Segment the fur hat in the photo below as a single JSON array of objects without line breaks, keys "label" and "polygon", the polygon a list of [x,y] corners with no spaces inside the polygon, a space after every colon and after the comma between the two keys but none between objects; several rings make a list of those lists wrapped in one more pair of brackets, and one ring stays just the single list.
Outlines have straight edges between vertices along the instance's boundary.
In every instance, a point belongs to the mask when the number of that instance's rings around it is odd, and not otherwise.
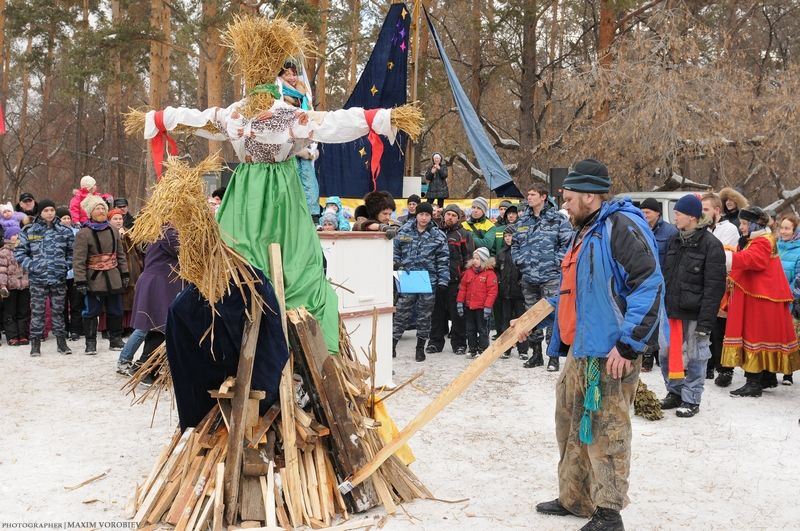
[{"label": "fur hat", "polygon": [[472,208],[478,208],[483,211],[484,214],[486,214],[488,210],[488,202],[484,197],[479,197],[474,199],[471,205]]},{"label": "fur hat", "polygon": [[108,210],[108,206],[105,200],[101,196],[94,194],[90,194],[80,204],[81,208],[85,211],[87,215],[91,218],[92,212],[99,204],[105,207],[106,211]]},{"label": "fur hat", "polygon": [[81,178],[80,183],[80,187],[83,189],[88,189],[93,187],[96,186],[96,180],[92,177],[88,175],[86,175]]},{"label": "fur hat", "polygon": [[762,208],[755,206],[747,206],[747,207],[740,209],[738,216],[740,220],[745,220],[749,222],[754,223],[763,227],[768,225],[770,220],[769,216]]},{"label": "fur hat", "polygon": [[720,190],[719,196],[723,206],[723,211],[727,213],[729,212],[725,203],[729,200],[733,200],[736,204],[738,209],[740,210],[748,207],[749,203],[747,199],[738,191],[729,187],[727,187]]},{"label": "fur hat", "polygon": [[394,199],[390,193],[386,191],[374,191],[366,194],[363,198],[367,212],[367,217],[371,219],[376,219],[378,214],[385,209],[397,210]]}]

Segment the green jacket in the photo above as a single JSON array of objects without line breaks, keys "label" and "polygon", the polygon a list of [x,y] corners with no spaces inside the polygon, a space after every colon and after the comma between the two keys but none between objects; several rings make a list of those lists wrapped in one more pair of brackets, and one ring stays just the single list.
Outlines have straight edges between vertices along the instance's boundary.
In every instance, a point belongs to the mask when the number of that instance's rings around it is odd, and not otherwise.
[{"label": "green jacket", "polygon": [[[490,220],[484,216],[478,220],[473,220],[470,216],[462,224],[463,228],[471,232],[476,249],[482,247],[489,249],[493,254],[494,242],[495,239],[493,234],[489,234],[490,230],[496,226]],[[501,235],[501,244],[502,242],[502,233]]]}]

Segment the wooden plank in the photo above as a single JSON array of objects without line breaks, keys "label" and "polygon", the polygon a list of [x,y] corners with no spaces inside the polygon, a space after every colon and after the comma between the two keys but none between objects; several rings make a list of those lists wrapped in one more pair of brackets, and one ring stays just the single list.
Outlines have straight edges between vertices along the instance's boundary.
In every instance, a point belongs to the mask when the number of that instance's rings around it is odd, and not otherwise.
[{"label": "wooden plank", "polygon": [[217,463],[216,474],[216,482],[213,513],[212,528],[213,531],[222,531],[223,525],[223,516],[224,505],[223,500],[225,469],[225,462]]},{"label": "wooden plank", "polygon": [[231,405],[231,413],[229,435],[227,443],[227,450],[224,485],[226,505],[226,521],[230,524],[234,523],[237,511],[243,449],[243,443],[246,426],[246,405],[249,395],[256,347],[261,324],[262,310],[258,305],[255,297],[251,293],[250,310],[252,321],[247,321],[244,328],[242,345],[237,368],[237,377],[235,393]]},{"label": "wooden plank", "polygon": [[[208,392],[211,397],[217,399],[233,399],[235,392],[235,386],[233,390],[222,393],[217,390],[209,390]],[[251,390],[249,394],[249,399],[262,400],[266,398],[266,392],[258,390]]]},{"label": "wooden plank", "polygon": [[275,493],[274,462],[270,461],[266,479],[262,476],[260,479],[265,508],[265,525],[268,527],[273,527],[277,526],[276,504]]},{"label": "wooden plank", "polygon": [[257,446],[260,440],[266,433],[280,413],[280,405],[277,403],[271,406],[264,416],[260,418],[258,425],[253,429],[252,437],[246,441],[249,447],[254,448]]},{"label": "wooden plank", "polygon": [[274,472],[273,476],[275,479],[274,486],[275,504],[277,511],[277,518],[280,526],[286,529],[292,528],[285,506],[284,498],[278,485],[278,479],[280,479],[280,474]]},{"label": "wooden plank", "polygon": [[[319,402],[332,438],[335,465],[342,475],[347,477],[366,464],[368,460],[362,447],[358,444],[353,444],[353,437],[358,438],[357,429],[349,409],[345,392],[340,385],[334,360],[328,353],[321,330],[315,319],[303,308],[288,313],[292,328],[300,347],[295,349],[302,351],[310,375],[319,398]],[[361,486],[357,486],[351,497],[354,509],[359,512],[367,510],[379,504],[379,500],[374,488],[369,482]]]},{"label": "wooden plank", "polygon": [[180,478],[180,483],[181,487],[176,496],[164,521],[172,525],[176,525],[195,488],[196,481],[202,471],[205,463],[209,456],[205,456],[198,456],[194,457],[186,475]]},{"label": "wooden plank", "polygon": [[299,459],[298,468],[300,476],[300,484],[301,488],[300,493],[302,497],[302,505],[304,522],[308,524],[313,513],[311,507],[308,491],[308,483],[305,471],[304,461],[301,454]]},{"label": "wooden plank", "polygon": [[236,380],[234,376],[230,376],[225,379],[225,380],[220,386],[218,392],[221,393],[225,393],[229,391],[235,384]]},{"label": "wooden plank", "polygon": [[242,520],[264,520],[265,508],[259,478],[255,477],[243,476],[241,479],[241,489],[239,511]]},{"label": "wooden plank", "polygon": [[163,489],[159,498],[147,516],[146,521],[149,524],[154,524],[160,521],[161,517],[167,510],[177,494],[180,488],[181,484],[180,478],[175,478],[169,482],[165,488]]},{"label": "wooden plank", "polygon": [[311,444],[315,444],[318,438],[317,433],[309,427],[303,426],[301,423],[297,422],[295,424],[297,434],[304,444],[304,445]]},{"label": "wooden plank", "polygon": [[173,468],[185,451],[187,443],[191,440],[195,428],[187,428],[182,435],[169,457],[167,461],[157,476],[134,517],[134,521],[143,526],[146,517],[151,511],[158,500],[160,492],[166,483],[171,473]]},{"label": "wooden plank", "polygon": [[331,508],[332,502],[330,490],[331,486],[328,478],[325,452],[321,442],[319,440],[315,446],[314,458],[319,486],[319,494],[321,502],[321,509],[324,522],[326,526],[330,526],[331,520]]},{"label": "wooden plank", "polygon": [[210,478],[217,463],[222,450],[221,445],[213,448],[209,451],[203,464],[203,467],[187,499],[176,523],[175,531],[183,531],[191,526],[190,522],[197,509],[198,502],[209,488]]},{"label": "wooden plank", "polygon": [[319,486],[316,474],[316,468],[314,464],[314,450],[313,448],[303,453],[303,458],[306,477],[306,489],[308,492],[313,518],[322,521],[321,503],[319,496]]},{"label": "wooden plank", "polygon": [[294,414],[297,422],[302,425],[306,427],[310,427],[313,419],[309,414],[295,404]]},{"label": "wooden plank", "polygon": [[169,444],[164,447],[157,460],[156,463],[140,489],[139,494],[136,498],[136,508],[138,509],[144,501],[145,496],[150,489],[158,474],[162,469],[164,465],[173,451],[176,445],[181,438],[180,428],[177,428],[175,431]]},{"label": "wooden plank", "polygon": [[349,480],[344,482],[339,488],[346,490],[362,483],[387,459],[405,445],[411,437],[457,397],[483,373],[487,368],[507,350],[516,344],[521,331],[529,331],[551,313],[554,308],[543,298],[520,316],[514,325],[510,327],[460,374],[390,442],[383,447],[367,464],[359,469]]},{"label": "wooden plank", "polygon": [[192,529],[195,531],[199,531],[203,529],[206,529],[205,525],[212,511],[215,506],[216,494],[215,490],[212,490],[197,520],[196,525]]},{"label": "wooden plank", "polygon": [[261,476],[266,474],[268,470],[269,461],[267,458],[265,451],[259,448],[255,449],[249,447],[244,449],[243,462],[243,472],[245,476]]}]

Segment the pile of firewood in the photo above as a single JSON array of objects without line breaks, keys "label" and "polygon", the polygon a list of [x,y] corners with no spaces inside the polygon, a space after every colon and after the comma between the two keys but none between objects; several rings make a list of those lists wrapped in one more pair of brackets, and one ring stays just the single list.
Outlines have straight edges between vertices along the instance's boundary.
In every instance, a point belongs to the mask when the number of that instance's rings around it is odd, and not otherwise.
[{"label": "pile of firewood", "polygon": [[136,521],[139,525],[170,524],[178,530],[220,529],[224,525],[291,529],[303,525],[319,529],[339,523],[337,530],[376,524],[374,519],[352,521],[349,516],[382,505],[389,514],[395,513],[397,504],[417,498],[432,498],[431,494],[397,456],[390,457],[365,481],[346,494],[341,494],[337,486],[370,461],[384,445],[377,431],[380,425],[373,412],[373,362],[369,368],[358,361],[343,328],[338,357],[328,353],[318,324],[308,312],[301,309],[287,312],[288,332],[291,355],[281,385],[281,400],[259,418],[258,403],[266,394],[262,391],[250,391],[246,401],[240,474],[232,475],[239,486],[232,490],[224,467],[229,466],[229,434],[236,381],[230,377],[219,389],[209,390],[218,403],[196,427],[175,433],[145,481],[137,490],[135,499]]}]

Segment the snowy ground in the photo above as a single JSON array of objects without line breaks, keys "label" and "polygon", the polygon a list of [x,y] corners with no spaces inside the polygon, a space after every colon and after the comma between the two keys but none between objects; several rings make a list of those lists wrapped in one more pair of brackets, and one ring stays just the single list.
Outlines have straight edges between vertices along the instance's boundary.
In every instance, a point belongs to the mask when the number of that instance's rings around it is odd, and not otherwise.
[{"label": "snowy ground", "polygon": [[[59,523],[64,522],[125,522],[125,508],[137,482],[145,477],[178,421],[167,400],[160,405],[150,428],[153,404],[131,407],[119,389],[124,380],[113,372],[117,353],[106,352],[103,340],[99,356],[84,356],[81,343],[71,343],[78,354],[59,357],[52,339],[44,343],[42,358],[29,358],[27,347],[0,346],[0,410],[4,424],[0,439],[0,530],[15,522]],[[800,528],[800,507],[797,502],[800,482],[800,388],[783,386],[766,392],[761,399],[734,399],[713,384],[707,386],[700,414],[692,419],[679,419],[669,413],[659,423],[634,418],[633,457],[630,494],[632,503],[623,514],[627,529],[753,529]],[[534,504],[555,497],[557,453],[554,436],[553,405],[556,374],[522,368],[520,360],[513,358],[496,362],[481,379],[411,440],[418,461],[412,467],[437,498],[461,502],[418,501],[407,505],[385,523],[384,529],[446,530],[545,529],[578,529],[586,520],[538,516]],[[426,372],[417,382],[396,394],[387,404],[401,428],[465,367],[468,361],[446,350],[422,363],[413,362],[413,340],[409,331],[399,345],[395,379],[398,384],[422,369]],[[644,381],[661,396],[664,392],[659,373],[643,374]],[[106,477],[74,490],[65,489],[106,471]],[[744,382],[741,373],[737,372],[734,387]]]}]

